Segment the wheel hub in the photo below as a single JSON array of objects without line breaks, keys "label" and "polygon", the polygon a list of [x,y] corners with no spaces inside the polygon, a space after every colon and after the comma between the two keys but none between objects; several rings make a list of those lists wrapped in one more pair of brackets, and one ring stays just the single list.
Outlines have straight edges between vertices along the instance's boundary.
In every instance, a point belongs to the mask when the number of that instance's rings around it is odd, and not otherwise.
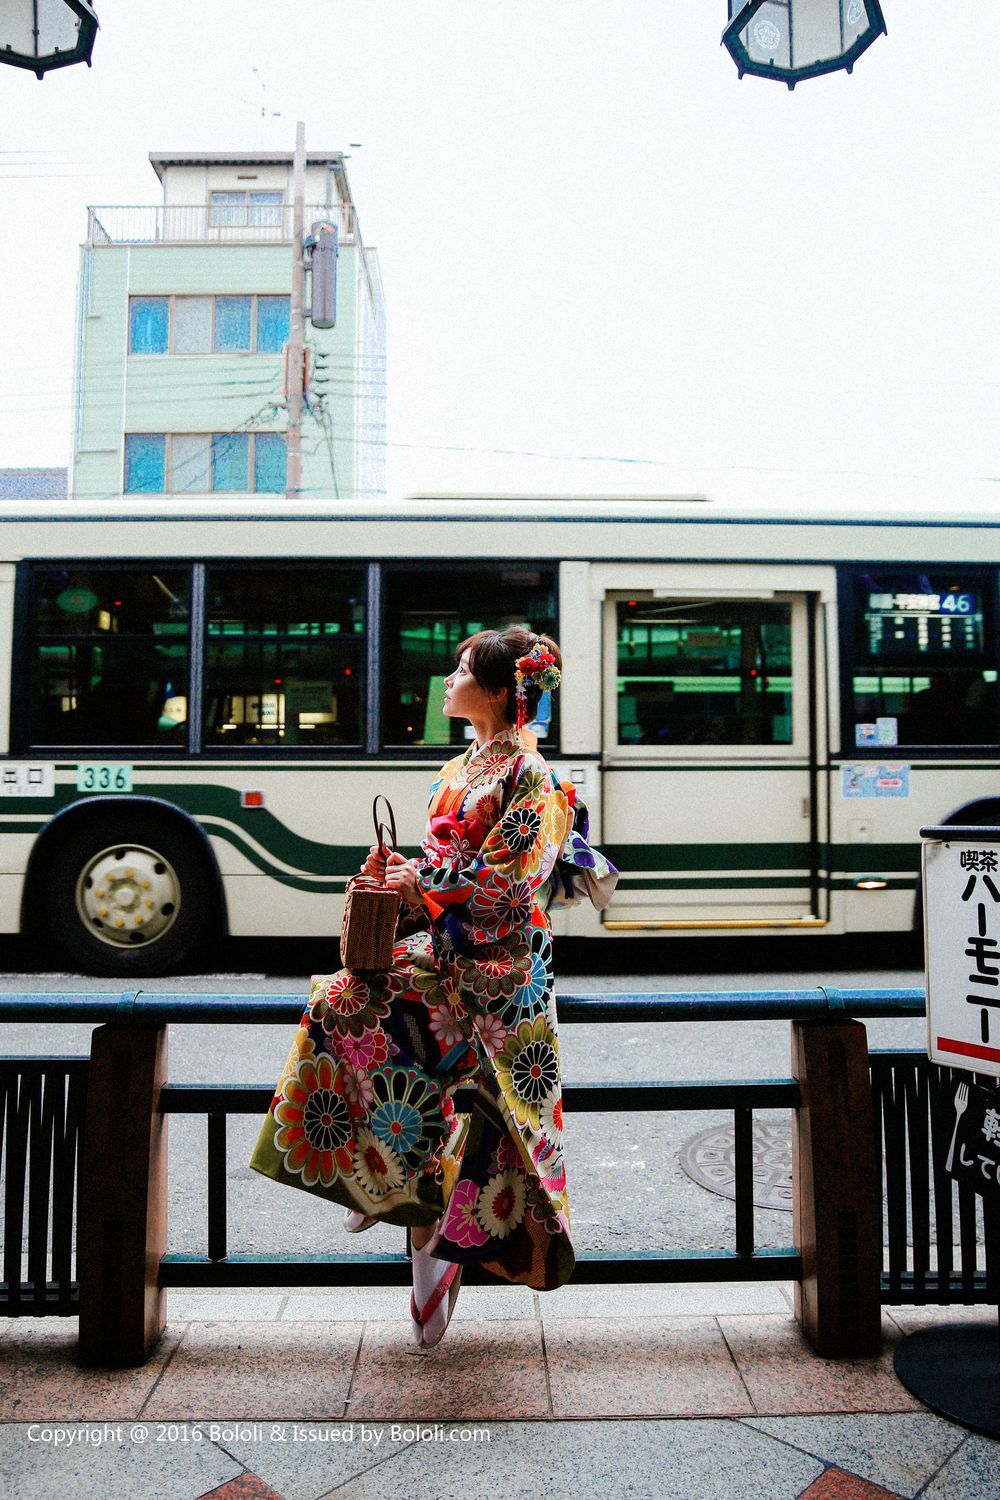
[{"label": "wheel hub", "polygon": [[91,934],[111,946],[147,945],[162,937],[176,921],[181,899],[180,883],[172,866],[163,855],[148,847],[136,845],[118,845],[103,850],[88,861],[81,872],[76,889],[77,914]]}]

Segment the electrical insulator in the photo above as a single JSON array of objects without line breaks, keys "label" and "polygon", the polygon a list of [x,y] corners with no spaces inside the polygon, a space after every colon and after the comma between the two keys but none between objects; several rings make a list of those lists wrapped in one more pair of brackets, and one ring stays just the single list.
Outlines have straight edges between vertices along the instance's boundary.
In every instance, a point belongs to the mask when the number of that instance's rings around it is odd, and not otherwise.
[{"label": "electrical insulator", "polygon": [[338,253],[338,227],[329,221],[318,221],[312,224],[311,245],[312,294],[310,320],[313,326],[320,329],[334,328],[336,321],[336,274]]}]

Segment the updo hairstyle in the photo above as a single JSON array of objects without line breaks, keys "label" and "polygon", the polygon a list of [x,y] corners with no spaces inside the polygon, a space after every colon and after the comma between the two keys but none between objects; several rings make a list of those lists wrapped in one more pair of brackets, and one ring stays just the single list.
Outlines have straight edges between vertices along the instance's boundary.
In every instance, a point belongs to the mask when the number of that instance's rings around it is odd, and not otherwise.
[{"label": "updo hairstyle", "polygon": [[[477,632],[460,643],[456,650],[456,661],[460,660],[465,650],[469,651],[469,671],[482,688],[492,695],[506,689],[504,714],[508,724],[514,724],[516,716],[516,694],[515,663],[538,643],[555,658],[556,667],[562,668],[561,654],[557,643],[548,635],[535,633],[522,626],[511,626],[501,631],[489,630]],[[534,718],[543,689],[529,680],[525,685],[529,721]]]}]

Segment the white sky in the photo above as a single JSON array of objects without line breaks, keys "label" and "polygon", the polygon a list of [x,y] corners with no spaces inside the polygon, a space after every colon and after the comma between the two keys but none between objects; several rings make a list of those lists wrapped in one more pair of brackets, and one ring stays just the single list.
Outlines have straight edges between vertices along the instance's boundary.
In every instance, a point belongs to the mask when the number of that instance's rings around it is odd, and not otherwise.
[{"label": "white sky", "polygon": [[389,321],[389,479],[391,491],[702,492],[724,502],[923,504],[951,510],[1000,501],[997,208],[1000,5],[994,0],[883,0],[888,32],[846,73],[785,87],[737,74],[720,43],[726,0],[505,0],[314,0],[310,3],[101,0],[93,69],[70,68],[45,79],[0,67],[3,316],[0,320],[0,466],[68,463],[75,279],[87,204],[159,202],[149,150],[292,149],[297,117],[312,148],[352,150],[348,168],[364,237],[381,252]]}]

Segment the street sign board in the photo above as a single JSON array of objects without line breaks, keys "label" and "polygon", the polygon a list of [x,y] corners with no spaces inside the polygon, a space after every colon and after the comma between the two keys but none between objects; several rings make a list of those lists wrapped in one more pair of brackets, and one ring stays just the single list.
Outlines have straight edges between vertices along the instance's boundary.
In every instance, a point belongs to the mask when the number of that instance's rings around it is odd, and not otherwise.
[{"label": "street sign board", "polygon": [[946,826],[921,829],[927,1005],[928,1054],[932,1062],[1000,1077],[1000,828]]}]

